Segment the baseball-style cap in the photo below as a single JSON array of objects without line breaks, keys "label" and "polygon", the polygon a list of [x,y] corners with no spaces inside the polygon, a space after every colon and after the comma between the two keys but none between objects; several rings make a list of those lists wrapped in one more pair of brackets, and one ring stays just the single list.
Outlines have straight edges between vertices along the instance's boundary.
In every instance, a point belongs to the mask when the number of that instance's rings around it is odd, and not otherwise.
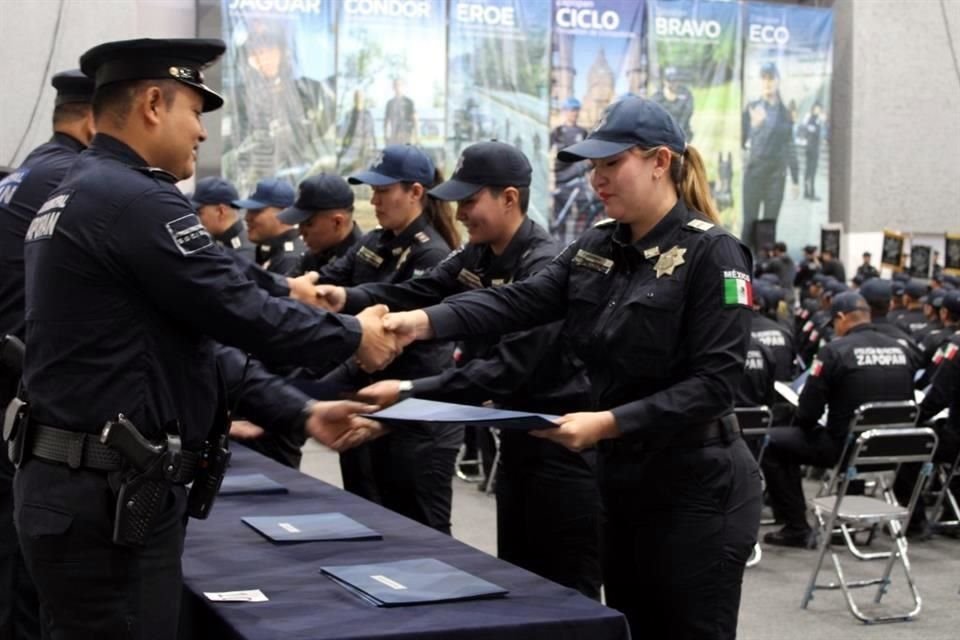
[{"label": "baseball-style cap", "polygon": [[934,289],[927,294],[925,302],[930,305],[935,309],[940,310],[946,291],[942,289]]},{"label": "baseball-style cap", "polygon": [[914,278],[908,281],[905,286],[905,294],[910,297],[918,300],[928,293],[928,285],[924,281]]},{"label": "baseball-style cap", "polygon": [[896,272],[891,276],[894,281],[905,282],[909,281],[911,278],[909,274],[905,272]]},{"label": "baseball-style cap", "polygon": [[767,62],[762,65],[760,71],[760,76],[767,76],[777,78],[779,77],[779,73],[777,65],[773,62]]},{"label": "baseball-style cap", "polygon": [[868,303],[875,304],[888,304],[893,294],[892,283],[891,281],[879,278],[872,278],[864,282],[860,288],[859,293]]},{"label": "baseball-style cap", "polygon": [[73,69],[56,73],[51,80],[51,84],[57,91],[55,106],[71,103],[92,103],[95,86],[94,80],[86,75],[78,69]]},{"label": "baseball-style cap", "polygon": [[245,209],[262,209],[269,206],[284,208],[294,205],[295,195],[293,187],[287,182],[277,178],[268,178],[259,180],[253,193],[246,199],[231,202],[235,207]]},{"label": "baseball-style cap", "polygon": [[367,184],[373,186],[384,186],[402,182],[411,183],[419,183],[426,186],[433,184],[435,171],[434,164],[428,155],[418,147],[406,144],[387,145],[377,156],[367,170],[352,175],[347,178],[350,184]]},{"label": "baseball-style cap", "polygon": [[767,282],[773,285],[779,286],[780,282],[780,278],[776,274],[770,273],[763,273],[759,278],[759,279]]},{"label": "baseball-style cap", "polygon": [[234,185],[222,177],[214,176],[203,178],[197,181],[195,191],[188,196],[192,204],[198,208],[205,205],[216,204],[226,204],[232,207],[236,206],[232,203],[240,197]]},{"label": "baseball-style cap", "polygon": [[431,196],[444,201],[458,201],[467,199],[485,187],[527,187],[531,184],[532,168],[526,156],[518,149],[512,145],[497,141],[486,141],[473,144],[463,150],[453,173],[449,179],[429,191]]},{"label": "baseball-style cap", "polygon": [[960,314],[960,290],[950,290],[945,293],[942,300],[942,307],[947,309],[953,314]]},{"label": "baseball-style cap", "polygon": [[581,110],[581,102],[576,98],[571,96],[566,99],[563,103],[561,108],[565,110]]},{"label": "baseball-style cap", "polygon": [[836,296],[848,292],[849,288],[846,284],[833,279],[823,285],[825,295],[830,296]]},{"label": "baseball-style cap", "polygon": [[558,152],[558,159],[564,162],[574,162],[584,159],[592,159],[609,157],[638,146],[646,149],[663,146],[682,154],[686,148],[685,136],[673,118],[662,106],[650,100],[631,96],[622,99],[608,106],[597,124],[584,140],[567,147]]},{"label": "baseball-style cap", "polygon": [[225,43],[218,39],[146,39],[141,39],[107,42],[94,47],[83,54],[80,59],[80,67],[83,73],[95,80],[96,89],[116,82],[151,79],[172,79],[192,87],[203,96],[203,112],[215,110],[223,106],[223,98],[205,84],[202,70],[217,60],[226,51]]},{"label": "baseball-style cap", "polygon": [[833,316],[839,313],[847,313],[855,311],[860,311],[869,312],[870,310],[865,299],[859,293],[847,291],[834,296],[832,300],[830,309]]},{"label": "baseball-style cap", "polygon": [[295,203],[281,212],[277,216],[278,220],[286,224],[298,224],[308,219],[320,211],[342,209],[347,209],[353,206],[354,200],[354,195],[353,191],[342,177],[331,174],[322,173],[305,179],[299,184],[297,197]]}]

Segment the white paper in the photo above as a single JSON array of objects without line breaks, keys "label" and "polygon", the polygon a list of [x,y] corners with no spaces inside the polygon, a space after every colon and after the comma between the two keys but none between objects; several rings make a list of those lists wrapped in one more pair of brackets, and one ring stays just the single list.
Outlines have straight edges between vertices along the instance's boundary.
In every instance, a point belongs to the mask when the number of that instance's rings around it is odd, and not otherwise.
[{"label": "white paper", "polygon": [[258,589],[246,590],[223,592],[204,592],[204,595],[208,600],[216,602],[264,602],[269,600],[262,591]]}]

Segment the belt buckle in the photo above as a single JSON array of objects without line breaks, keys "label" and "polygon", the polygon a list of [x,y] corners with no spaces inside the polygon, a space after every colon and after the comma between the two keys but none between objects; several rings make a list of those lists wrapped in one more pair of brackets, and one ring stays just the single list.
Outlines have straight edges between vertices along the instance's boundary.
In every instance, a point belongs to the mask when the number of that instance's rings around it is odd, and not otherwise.
[{"label": "belt buckle", "polygon": [[68,446],[66,463],[70,468],[75,470],[80,468],[82,464],[84,455],[84,448],[87,434],[82,433],[71,434],[71,440]]}]

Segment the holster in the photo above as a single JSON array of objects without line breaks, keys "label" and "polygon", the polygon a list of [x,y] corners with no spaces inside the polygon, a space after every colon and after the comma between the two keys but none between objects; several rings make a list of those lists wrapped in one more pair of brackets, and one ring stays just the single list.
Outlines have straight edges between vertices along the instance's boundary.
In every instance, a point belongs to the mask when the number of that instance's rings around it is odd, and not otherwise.
[{"label": "holster", "polygon": [[3,426],[3,438],[7,445],[8,457],[15,467],[19,468],[26,459],[27,454],[30,450],[28,445],[29,437],[29,404],[19,398],[14,397],[7,406]]},{"label": "holster", "polygon": [[115,512],[113,535],[113,543],[133,547],[143,547],[156,519],[162,509],[168,493],[172,485],[171,481],[165,478],[163,471],[166,455],[157,457],[146,471],[140,472],[131,469],[123,475],[119,489]]}]

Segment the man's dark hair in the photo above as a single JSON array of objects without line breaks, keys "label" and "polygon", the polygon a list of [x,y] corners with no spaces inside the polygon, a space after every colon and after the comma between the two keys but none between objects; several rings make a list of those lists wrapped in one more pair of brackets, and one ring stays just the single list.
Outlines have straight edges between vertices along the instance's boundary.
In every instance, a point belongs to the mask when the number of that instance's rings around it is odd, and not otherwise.
[{"label": "man's dark hair", "polygon": [[774,245],[774,249],[782,253],[786,253],[787,251],[787,246],[784,242],[780,241],[782,242],[776,242]]},{"label": "man's dark hair", "polygon": [[[519,193],[519,202],[521,213],[526,214],[528,208],[530,197],[530,187],[515,187]],[[502,194],[505,189],[510,187],[489,186],[487,188],[492,198],[497,198]]]},{"label": "man's dark hair", "polygon": [[86,118],[90,112],[91,106],[89,103],[77,102],[72,102],[59,105],[54,108],[52,122],[54,128],[74,122]]},{"label": "man's dark hair", "polygon": [[165,105],[169,108],[175,100],[178,83],[174,80],[133,80],[135,81],[116,82],[97,88],[93,100],[93,108],[94,118],[98,120],[104,117],[109,117],[114,125],[121,128],[125,123],[138,93],[150,86],[158,86],[161,90]]}]

